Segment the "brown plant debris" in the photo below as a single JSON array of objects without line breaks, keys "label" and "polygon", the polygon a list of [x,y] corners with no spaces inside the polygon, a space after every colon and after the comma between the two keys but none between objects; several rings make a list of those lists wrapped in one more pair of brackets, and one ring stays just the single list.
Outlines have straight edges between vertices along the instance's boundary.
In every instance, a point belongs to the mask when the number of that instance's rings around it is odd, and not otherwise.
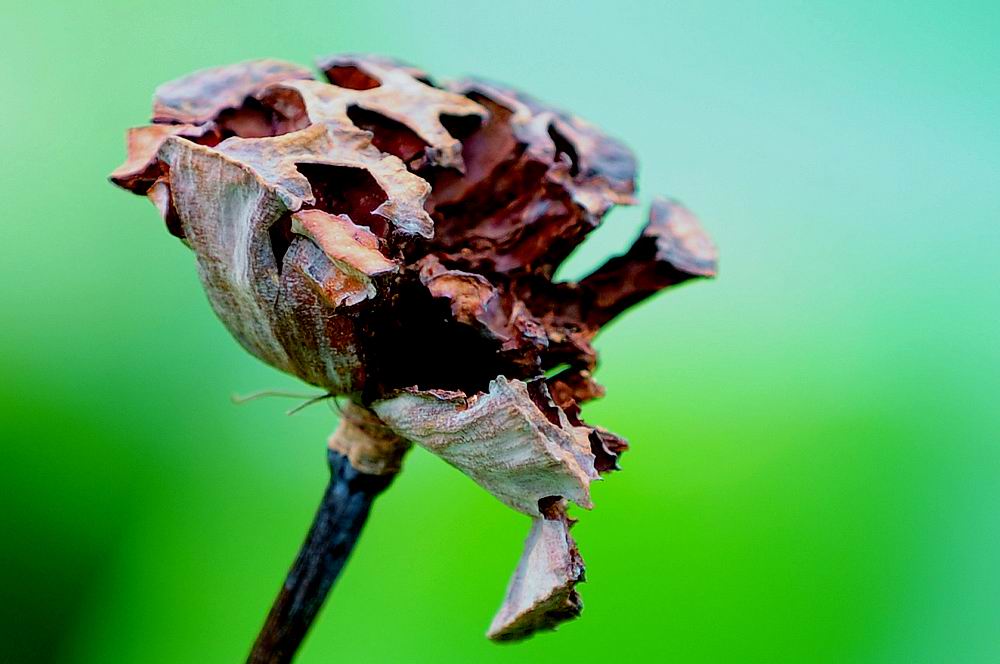
[{"label": "brown plant debris", "polygon": [[493,620],[487,633],[489,638],[499,641],[508,641],[521,639],[541,629],[547,629],[560,622],[577,617],[582,610],[582,601],[575,586],[584,580],[584,563],[569,532],[572,523],[566,514],[564,501],[549,502],[543,516],[534,518],[519,564],[509,583],[502,607]]},{"label": "brown plant debris", "polygon": [[509,507],[533,518],[525,550],[488,636],[503,640],[520,638],[579,614],[581,604],[575,587],[583,578],[583,562],[569,533],[566,501],[591,508],[590,483],[615,468],[626,441],[581,419],[580,406],[605,392],[592,376],[598,360],[592,342],[603,326],[631,306],[664,288],[716,273],[716,249],[691,212],[672,200],[656,199],[647,225],[626,254],[612,258],[580,282],[557,282],[555,271],[613,206],[634,204],[636,162],[627,148],[592,125],[509,88],[472,79],[437,85],[420,69],[379,56],[343,55],[320,60],[325,83],[298,65],[266,59],[205,70],[161,86],[155,95],[152,124],[129,130],[127,161],[110,175],[113,183],[153,200],[171,232],[193,249],[202,283],[216,313],[240,344],[260,359],[346,400],[349,405],[330,449],[372,477],[396,471],[410,441],[452,464]]}]

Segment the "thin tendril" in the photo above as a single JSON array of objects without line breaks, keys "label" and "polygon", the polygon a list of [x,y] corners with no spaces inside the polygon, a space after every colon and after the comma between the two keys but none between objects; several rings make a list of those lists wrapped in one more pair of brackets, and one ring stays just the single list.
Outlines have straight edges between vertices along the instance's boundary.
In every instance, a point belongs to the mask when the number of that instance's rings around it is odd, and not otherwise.
[{"label": "thin tendril", "polygon": [[318,395],[311,398],[286,412],[286,415],[292,416],[309,406],[324,400],[333,398],[334,394],[326,393],[324,394]]},{"label": "thin tendril", "polygon": [[305,401],[287,411],[286,415],[294,415],[309,406],[327,399],[334,399],[335,395],[331,393],[313,394],[307,394],[275,390],[264,390],[245,395],[232,395],[231,399],[234,404],[241,405],[256,400],[267,397],[279,397],[286,398],[305,399]]},{"label": "thin tendril", "polygon": [[[292,398],[301,399],[314,399],[318,395],[276,390],[262,390],[245,395],[232,395],[231,399],[233,403],[240,405],[263,398],[270,397]],[[326,393],[318,396],[328,396]]]}]

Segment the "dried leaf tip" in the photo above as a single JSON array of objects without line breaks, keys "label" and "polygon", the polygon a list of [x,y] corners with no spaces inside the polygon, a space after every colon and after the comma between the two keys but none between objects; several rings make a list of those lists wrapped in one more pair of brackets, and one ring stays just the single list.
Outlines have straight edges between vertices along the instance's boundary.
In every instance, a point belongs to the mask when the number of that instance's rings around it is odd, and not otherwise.
[{"label": "dried leaf tip", "polygon": [[578,616],[584,607],[575,586],[584,580],[584,563],[569,532],[571,524],[565,513],[565,506],[556,502],[545,517],[535,518],[518,565],[509,583],[503,604],[493,620],[487,633],[488,638],[497,641],[514,641],[528,637],[538,631],[554,629],[559,623]]}]

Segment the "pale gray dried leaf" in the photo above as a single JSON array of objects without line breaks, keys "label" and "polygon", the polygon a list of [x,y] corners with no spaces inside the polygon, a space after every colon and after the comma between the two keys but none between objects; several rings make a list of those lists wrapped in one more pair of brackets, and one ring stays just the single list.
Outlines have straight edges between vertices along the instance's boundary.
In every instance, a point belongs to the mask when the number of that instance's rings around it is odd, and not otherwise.
[{"label": "pale gray dried leaf", "polygon": [[169,183],[173,203],[183,223],[184,236],[196,254],[200,278],[214,310],[235,337],[251,352],[279,369],[293,371],[287,353],[274,334],[271,322],[271,309],[278,290],[278,272],[268,238],[269,228],[287,210],[286,205],[259,175],[252,169],[216,150],[173,137],[161,147],[161,158],[170,165]]},{"label": "pale gray dried leaf", "polygon": [[526,382],[498,376],[490,385],[488,393],[471,396],[456,392],[408,390],[371,404],[375,413],[399,435],[429,450],[460,470],[504,503],[519,511],[532,516],[540,515],[539,501],[557,495],[588,509],[592,506],[589,490],[590,482],[598,478],[590,448],[589,428],[572,426],[563,411],[554,405],[548,410],[559,422],[554,424],[532,399]]}]

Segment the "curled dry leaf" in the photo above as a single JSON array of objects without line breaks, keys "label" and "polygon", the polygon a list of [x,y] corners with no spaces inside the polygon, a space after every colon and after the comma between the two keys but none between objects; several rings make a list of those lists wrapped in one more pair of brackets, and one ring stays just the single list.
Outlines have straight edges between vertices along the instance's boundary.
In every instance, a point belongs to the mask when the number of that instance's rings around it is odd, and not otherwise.
[{"label": "curled dry leaf", "polygon": [[661,289],[716,272],[716,250],[693,215],[676,202],[658,198],[652,205],[649,223],[631,248],[578,282],[557,282],[554,272],[614,205],[634,203],[636,163],[629,149],[588,123],[503,86],[471,79],[438,86],[421,70],[383,57],[350,55],[321,59],[324,83],[298,65],[263,59],[199,72],[160,87],[154,101],[153,124],[128,131],[128,159],[110,177],[115,184],[152,199],[170,230],[193,250],[203,286],[218,317],[246,349],[269,364],[346,399],[349,405],[330,447],[361,471],[375,476],[395,472],[410,441],[443,458],[510,507],[534,519],[524,554],[489,634],[496,639],[519,638],[578,614],[581,605],[574,586],[583,578],[583,561],[567,531],[566,500],[590,508],[589,484],[615,468],[627,443],[607,430],[583,423],[579,407],[605,392],[592,376],[598,360],[592,343],[602,326],[632,305]]}]

